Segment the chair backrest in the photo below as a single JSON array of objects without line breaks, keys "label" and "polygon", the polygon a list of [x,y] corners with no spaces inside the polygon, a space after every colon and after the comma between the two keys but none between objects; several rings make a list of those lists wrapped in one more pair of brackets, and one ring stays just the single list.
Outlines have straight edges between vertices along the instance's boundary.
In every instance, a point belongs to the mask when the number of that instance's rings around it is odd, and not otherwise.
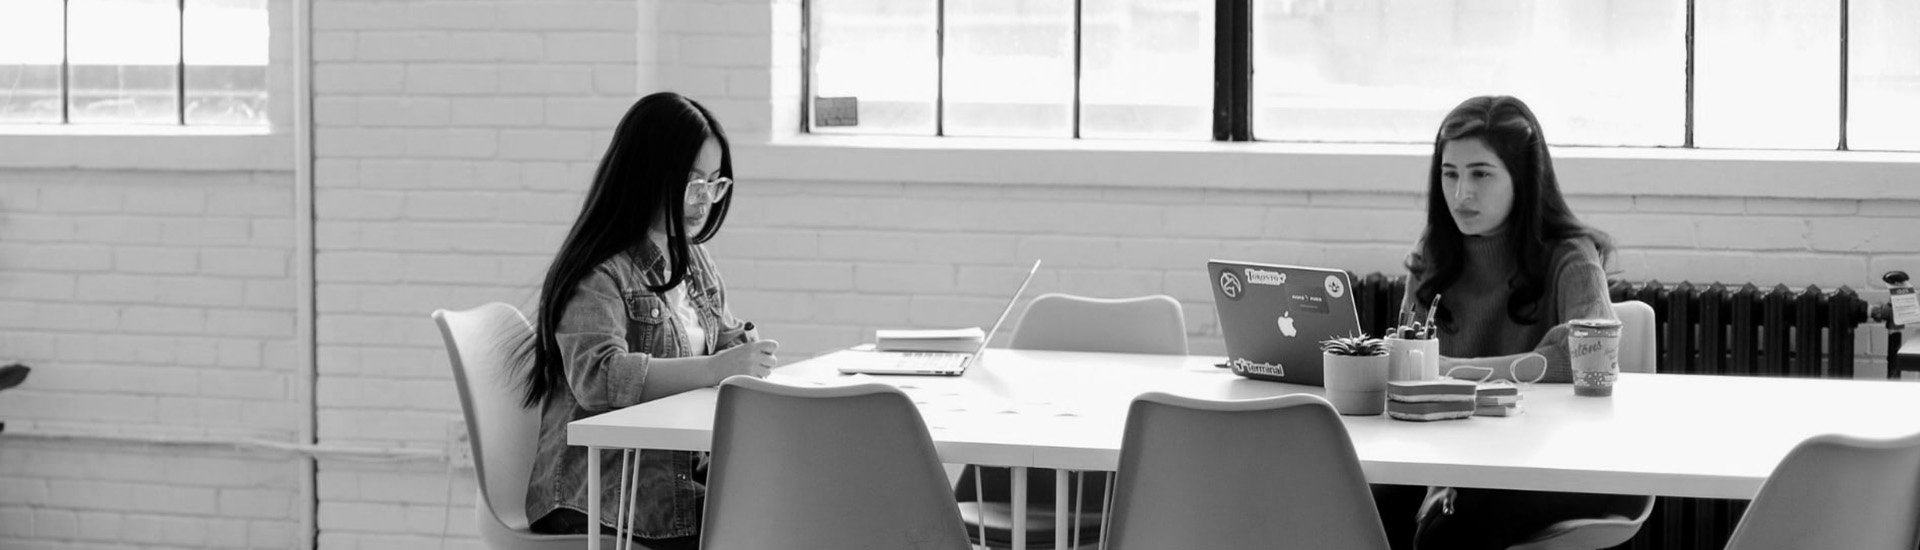
[{"label": "chair backrest", "polygon": [[1792,449],[1771,474],[1740,521],[1726,549],[1731,550],[1756,550],[1826,548],[1912,550],[1920,543],[1920,434],[1895,439],[1879,440],[1833,435],[1814,436]]},{"label": "chair backrest", "polygon": [[538,437],[540,410],[523,408],[508,368],[510,351],[506,343],[529,334],[533,329],[524,316],[510,304],[495,302],[464,311],[435,310],[432,315],[439,327],[449,356],[467,427],[479,485],[480,500],[477,505],[491,510],[491,516],[512,531],[526,531],[530,524],[525,511],[525,495]]},{"label": "chair backrest", "polygon": [[1656,373],[1657,358],[1655,312],[1651,306],[1637,299],[1612,303],[1614,315],[1622,322],[1621,339],[1619,343],[1619,357],[1621,372]]},{"label": "chair backrest", "polygon": [[1388,542],[1348,433],[1333,408],[1319,396],[1300,394],[1241,401],[1207,401],[1154,392],[1141,395],[1132,403],[1126,423],[1119,464],[1109,548],[1115,550],[1173,548],[1243,549],[1387,549]]},{"label": "chair backrest", "polygon": [[923,419],[907,396],[894,387],[877,384],[824,387],[794,387],[737,375],[720,386],[714,426],[713,449],[701,542],[703,548],[860,548],[967,549],[969,543],[955,502]]},{"label": "chair backrest", "polygon": [[1056,293],[1050,293],[1034,298],[1016,324],[1010,348],[1017,349],[1186,355],[1188,348],[1183,312],[1180,303],[1169,296],[1155,295],[1120,299],[1095,298]]}]

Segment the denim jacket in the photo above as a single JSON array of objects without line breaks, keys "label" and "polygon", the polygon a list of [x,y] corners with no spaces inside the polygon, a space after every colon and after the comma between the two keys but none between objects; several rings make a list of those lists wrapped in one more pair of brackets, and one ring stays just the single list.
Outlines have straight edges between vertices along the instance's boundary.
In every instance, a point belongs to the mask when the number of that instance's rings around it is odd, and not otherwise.
[{"label": "denim jacket", "polygon": [[[566,426],[569,422],[640,403],[651,359],[687,357],[698,350],[684,349],[685,331],[666,300],[646,287],[663,283],[668,276],[664,254],[650,241],[606,260],[582,280],[565,308],[555,334],[569,387],[552,393],[544,405],[536,455],[525,504],[530,520],[537,520],[559,507],[587,512],[587,448],[566,444]],[[641,450],[635,534],[649,539],[694,535],[699,532],[705,487],[694,471],[705,462],[700,452]],[[728,310],[723,283],[703,246],[692,245],[688,273],[681,286],[707,335],[707,349],[722,350],[758,339]],[[618,523],[619,451],[601,452],[601,524]]]}]

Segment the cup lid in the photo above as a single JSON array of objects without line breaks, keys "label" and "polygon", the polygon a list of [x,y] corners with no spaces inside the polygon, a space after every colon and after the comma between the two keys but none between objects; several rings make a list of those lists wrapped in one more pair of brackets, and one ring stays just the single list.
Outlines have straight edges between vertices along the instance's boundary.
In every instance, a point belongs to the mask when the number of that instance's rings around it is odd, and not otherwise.
[{"label": "cup lid", "polygon": [[1568,321],[1570,325],[1584,327],[1597,328],[1618,327],[1622,325],[1621,321],[1615,319],[1595,318],[1589,319],[1576,319]]}]

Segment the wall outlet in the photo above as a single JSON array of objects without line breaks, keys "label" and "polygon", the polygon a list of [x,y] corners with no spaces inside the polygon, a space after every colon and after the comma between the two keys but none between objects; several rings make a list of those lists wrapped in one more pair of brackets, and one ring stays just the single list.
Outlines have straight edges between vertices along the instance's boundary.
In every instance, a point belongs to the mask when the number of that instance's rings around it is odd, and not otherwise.
[{"label": "wall outlet", "polygon": [[471,442],[464,419],[456,417],[449,421],[446,428],[446,447],[447,459],[453,468],[470,470],[474,468],[474,459],[472,451]]}]

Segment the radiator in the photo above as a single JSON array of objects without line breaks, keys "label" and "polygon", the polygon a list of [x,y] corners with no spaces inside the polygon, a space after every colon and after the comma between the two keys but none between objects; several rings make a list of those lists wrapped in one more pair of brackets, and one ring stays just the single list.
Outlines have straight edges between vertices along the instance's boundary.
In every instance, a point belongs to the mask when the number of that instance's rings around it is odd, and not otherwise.
[{"label": "radiator", "polygon": [[1765,291],[1750,282],[1734,289],[1718,283],[1700,287],[1684,282],[1669,286],[1656,281],[1642,284],[1615,281],[1609,290],[1613,301],[1640,300],[1655,308],[1659,372],[1779,376],[1852,378],[1854,374],[1856,327],[1868,321],[1868,304],[1846,285],[1831,293],[1812,285],[1797,292],[1781,284]]},{"label": "radiator", "polygon": [[[1652,306],[1656,314],[1657,371],[1673,373],[1850,378],[1854,376],[1856,327],[1869,320],[1869,305],[1847,286],[1829,293],[1814,285],[1796,292],[1782,284],[1765,289],[1749,282],[1734,289],[1719,283],[1701,286],[1686,282],[1673,284],[1614,281],[1609,288],[1611,301],[1639,300]],[[1661,497],[1653,513],[1633,540],[1619,548],[1646,549],[1723,548],[1746,508],[1748,501]],[[1373,273],[1354,279],[1356,305],[1361,327],[1369,334],[1383,334],[1390,328],[1407,288],[1404,277]]]}]

